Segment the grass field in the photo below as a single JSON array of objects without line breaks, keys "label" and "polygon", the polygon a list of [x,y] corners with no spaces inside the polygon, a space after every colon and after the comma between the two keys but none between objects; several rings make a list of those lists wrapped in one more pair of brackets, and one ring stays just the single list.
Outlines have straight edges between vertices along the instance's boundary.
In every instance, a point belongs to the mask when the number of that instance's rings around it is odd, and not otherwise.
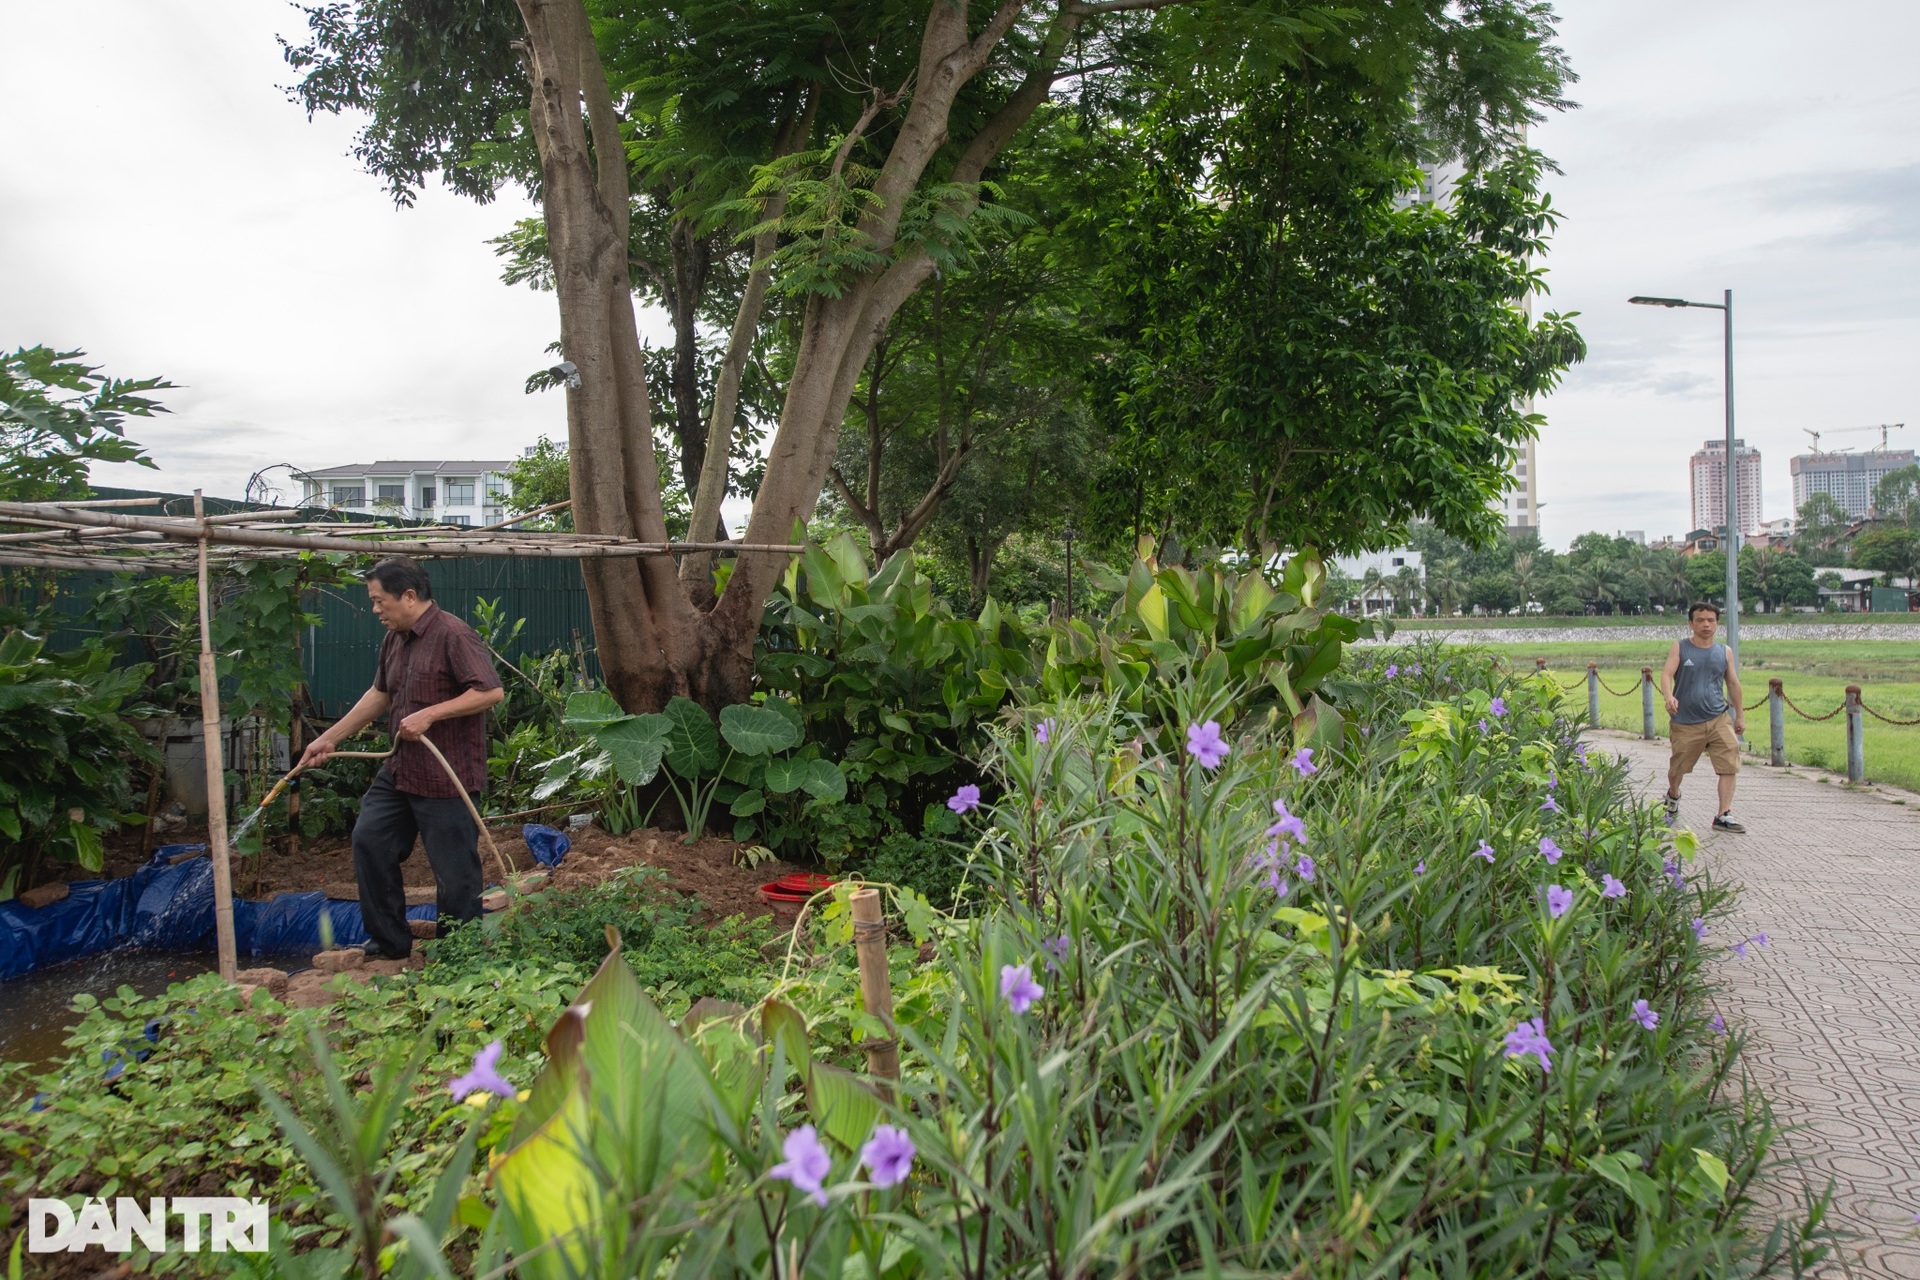
[{"label": "grass field", "polygon": [[[1782,678],[1785,695],[1807,712],[1821,716],[1842,703],[1846,684],[1860,684],[1864,704],[1896,719],[1920,719],[1920,647],[1898,642],[1751,641],[1742,645],[1744,700],[1749,706],[1766,698],[1769,677]],[[1586,663],[1597,662],[1603,685],[1630,693],[1622,698],[1601,690],[1601,721],[1604,726],[1638,733],[1643,725],[1638,684],[1641,666],[1653,666],[1656,679],[1666,654],[1665,644],[1573,643],[1543,645],[1487,645],[1520,667],[1529,667],[1538,656],[1561,684],[1576,684],[1567,696],[1572,710],[1586,710]],[[1887,726],[1869,716],[1865,718],[1864,751],[1867,780],[1920,791],[1920,727]],[[1788,762],[1845,772],[1845,715],[1815,724],[1787,709],[1784,741]],[[1747,712],[1748,746],[1764,754],[1769,744],[1768,708],[1763,704]],[[1656,687],[1655,730],[1664,738],[1667,725]]]},{"label": "grass field", "polygon": [[[1585,617],[1539,615],[1506,617],[1439,617],[1395,618],[1395,626],[1402,632],[1437,630],[1571,629],[1645,626],[1651,629],[1679,630],[1683,623],[1676,614],[1645,614],[1636,616]],[[1743,612],[1741,621],[1746,626],[1857,625],[1913,625],[1920,629],[1920,613],[1792,613],[1764,614]]]}]

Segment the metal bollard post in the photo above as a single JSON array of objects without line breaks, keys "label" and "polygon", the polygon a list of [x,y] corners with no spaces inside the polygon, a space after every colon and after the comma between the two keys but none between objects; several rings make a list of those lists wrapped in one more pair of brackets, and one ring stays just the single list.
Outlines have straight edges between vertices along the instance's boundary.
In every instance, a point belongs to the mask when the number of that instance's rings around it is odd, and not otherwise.
[{"label": "metal bollard post", "polygon": [[1863,720],[1860,695],[1861,691],[1859,685],[1848,685],[1845,689],[1845,708],[1847,731],[1847,773],[1849,782],[1856,784],[1865,782],[1864,763]]},{"label": "metal bollard post", "polygon": [[1643,666],[1641,687],[1642,699],[1642,739],[1652,740],[1655,736],[1654,684],[1651,668]]},{"label": "metal bollard post", "polygon": [[1600,689],[1596,663],[1590,661],[1587,675],[1589,724],[1596,729],[1600,724]]},{"label": "metal bollard post", "polygon": [[1781,767],[1785,765],[1784,727],[1785,723],[1783,685],[1781,678],[1769,678],[1770,749],[1770,766]]}]

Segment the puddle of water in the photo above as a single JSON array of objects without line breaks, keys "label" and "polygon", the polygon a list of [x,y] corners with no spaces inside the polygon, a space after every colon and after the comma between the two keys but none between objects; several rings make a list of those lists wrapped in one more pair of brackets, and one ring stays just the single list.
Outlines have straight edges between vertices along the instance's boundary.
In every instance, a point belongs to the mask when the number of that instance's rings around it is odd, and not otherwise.
[{"label": "puddle of water", "polygon": [[[84,992],[99,997],[111,996],[124,984],[145,997],[161,994],[172,984],[218,968],[215,952],[169,952],[119,949],[43,969],[0,985],[0,1059],[27,1064],[38,1072],[65,1055],[64,1038],[83,1016],[71,1007],[73,997]],[[242,957],[242,967],[269,965],[293,972],[309,967],[309,956]]]}]

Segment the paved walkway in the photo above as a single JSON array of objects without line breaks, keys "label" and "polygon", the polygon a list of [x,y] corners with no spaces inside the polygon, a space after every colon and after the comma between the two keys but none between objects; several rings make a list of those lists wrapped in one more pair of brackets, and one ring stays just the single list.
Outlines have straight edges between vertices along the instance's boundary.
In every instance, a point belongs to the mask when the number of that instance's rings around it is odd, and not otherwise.
[{"label": "paved walkway", "polygon": [[[1920,810],[1748,762],[1741,775],[1734,808],[1748,835],[1713,834],[1714,779],[1705,759],[1683,787],[1681,822],[1701,834],[1702,855],[1718,873],[1745,886],[1736,918],[1722,926],[1729,940],[1765,931],[1772,945],[1719,964],[1724,1012],[1749,1031],[1749,1066],[1783,1126],[1783,1149],[1799,1166],[1780,1170],[1774,1192],[1782,1201],[1800,1200],[1801,1180],[1818,1190],[1833,1180],[1832,1227],[1853,1237],[1822,1274],[1841,1280],[1920,1280],[1920,988]],[[1604,732],[1593,735],[1596,745],[1626,758],[1650,797],[1664,790],[1667,744]]]}]

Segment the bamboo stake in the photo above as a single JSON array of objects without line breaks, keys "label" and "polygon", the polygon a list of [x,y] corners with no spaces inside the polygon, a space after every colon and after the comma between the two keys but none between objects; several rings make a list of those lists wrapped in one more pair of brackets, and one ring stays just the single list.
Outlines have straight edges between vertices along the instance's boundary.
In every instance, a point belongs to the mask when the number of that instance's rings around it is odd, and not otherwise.
[{"label": "bamboo stake", "polygon": [[[900,1076],[898,1043],[887,958],[886,933],[880,891],[873,888],[862,888],[852,893],[850,899],[863,1005],[868,1014],[880,1020],[888,1032],[888,1039],[864,1041],[870,1075],[881,1081],[898,1081]],[[878,1087],[883,1099],[892,1100],[892,1087],[883,1083]]]},{"label": "bamboo stake", "polygon": [[[200,631],[199,671],[203,734],[203,752],[207,777],[209,851],[213,867],[218,961],[221,977],[233,983],[237,970],[225,797],[224,765],[219,726],[219,694],[216,660],[211,646],[208,568],[208,540],[204,532],[198,544],[197,584]],[[204,514],[202,491],[194,490],[194,510],[196,519]]]}]

